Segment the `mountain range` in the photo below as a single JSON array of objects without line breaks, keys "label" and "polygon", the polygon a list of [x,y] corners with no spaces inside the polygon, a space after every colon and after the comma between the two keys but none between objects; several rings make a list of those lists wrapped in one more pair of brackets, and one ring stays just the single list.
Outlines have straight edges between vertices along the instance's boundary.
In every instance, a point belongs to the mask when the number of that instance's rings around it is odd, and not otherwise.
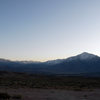
[{"label": "mountain range", "polygon": [[86,76],[100,76],[100,57],[96,55],[85,52],[84,52],[80,54],[75,56],[64,59],[60,59],[54,60],[43,62],[39,62],[23,61],[12,61],[4,59],[0,59],[0,71],[5,71],[20,72],[24,72],[34,74],[38,74],[55,75],[66,75],[70,76],[71,74],[71,76],[76,75],[81,76],[79,75]]}]

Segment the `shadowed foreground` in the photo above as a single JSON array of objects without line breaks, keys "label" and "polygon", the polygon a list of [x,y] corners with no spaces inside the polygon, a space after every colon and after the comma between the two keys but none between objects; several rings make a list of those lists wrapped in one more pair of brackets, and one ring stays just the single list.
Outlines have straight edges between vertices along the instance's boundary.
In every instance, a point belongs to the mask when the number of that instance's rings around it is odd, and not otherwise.
[{"label": "shadowed foreground", "polygon": [[23,73],[5,72],[0,72],[0,100],[35,100],[100,100],[100,78],[92,78],[80,77],[76,77],[58,76],[54,76],[36,75],[31,75]]},{"label": "shadowed foreground", "polygon": [[63,90],[47,89],[27,89],[29,88],[25,89],[26,88],[22,89],[24,88],[16,89],[2,89],[4,88],[0,89],[0,92],[4,92],[9,93],[10,96],[16,95],[20,95],[22,97],[17,99],[16,98],[12,99],[9,100],[100,100],[100,90],[86,91],[73,91]]}]

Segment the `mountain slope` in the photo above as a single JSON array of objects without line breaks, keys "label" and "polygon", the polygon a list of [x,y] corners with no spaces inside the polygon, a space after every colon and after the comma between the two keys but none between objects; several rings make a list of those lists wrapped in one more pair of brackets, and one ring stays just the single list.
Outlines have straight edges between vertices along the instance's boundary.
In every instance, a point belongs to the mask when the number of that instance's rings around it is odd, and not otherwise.
[{"label": "mountain slope", "polygon": [[53,68],[51,70],[55,69],[57,73],[58,69],[60,72],[60,73],[64,74],[68,73],[69,74],[76,74],[85,73],[92,72],[96,72],[100,71],[100,57],[99,57],[95,55],[91,54],[84,52],[86,53],[83,53],[73,57],[71,57],[65,60],[61,63],[53,66]]},{"label": "mountain slope", "polygon": [[21,72],[36,73],[41,74],[39,73],[46,74],[63,74],[67,75],[71,74],[75,75],[76,74],[81,74],[81,75],[85,73],[94,73],[98,72],[99,74],[100,70],[100,57],[96,55],[91,54],[86,52],[83,53],[76,56],[71,57],[66,59],[60,59],[52,61],[42,62],[24,62],[12,61],[1,59],[0,60],[0,70],[3,71],[8,71]]}]

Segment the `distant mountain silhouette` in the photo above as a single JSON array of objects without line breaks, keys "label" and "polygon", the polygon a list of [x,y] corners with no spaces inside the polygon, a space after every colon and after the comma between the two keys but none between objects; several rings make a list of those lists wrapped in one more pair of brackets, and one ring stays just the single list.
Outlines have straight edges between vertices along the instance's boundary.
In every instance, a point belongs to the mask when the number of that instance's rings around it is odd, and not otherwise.
[{"label": "distant mountain silhouette", "polygon": [[91,54],[86,52],[83,53],[76,56],[70,57],[66,59],[59,59],[50,61],[42,62],[34,62],[22,61],[24,62],[18,61],[13,61],[2,59],[0,59],[0,71],[7,71],[20,72],[24,72],[38,74],[55,75],[76,75],[93,76],[100,76],[100,57],[96,55]]}]

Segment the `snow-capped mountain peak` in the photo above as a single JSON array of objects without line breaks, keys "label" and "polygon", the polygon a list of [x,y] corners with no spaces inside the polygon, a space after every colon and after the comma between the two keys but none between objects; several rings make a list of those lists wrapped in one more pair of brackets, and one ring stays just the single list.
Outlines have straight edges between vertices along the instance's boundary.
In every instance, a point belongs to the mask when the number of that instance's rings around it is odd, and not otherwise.
[{"label": "snow-capped mountain peak", "polygon": [[81,60],[89,60],[97,58],[100,58],[99,56],[89,53],[85,52],[84,52],[80,54],[69,58],[67,59],[68,63],[69,61],[78,60],[78,59]]},{"label": "snow-capped mountain peak", "polygon": [[77,55],[78,58],[83,60],[87,59],[85,60],[89,59],[92,59],[97,57],[99,57],[90,53],[84,52],[81,54]]}]

